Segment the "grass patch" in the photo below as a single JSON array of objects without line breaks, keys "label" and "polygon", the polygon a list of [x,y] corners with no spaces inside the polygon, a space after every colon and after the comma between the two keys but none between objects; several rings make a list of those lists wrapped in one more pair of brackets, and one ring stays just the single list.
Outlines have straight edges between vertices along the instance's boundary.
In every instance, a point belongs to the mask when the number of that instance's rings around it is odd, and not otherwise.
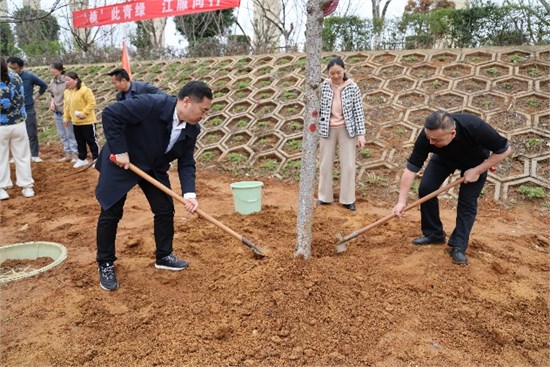
[{"label": "grass patch", "polygon": [[532,98],[530,99],[529,99],[527,103],[530,107],[535,107],[533,108],[539,107],[540,103],[536,98]]},{"label": "grass patch", "polygon": [[288,149],[292,151],[296,151],[300,149],[302,144],[300,140],[289,140],[285,145]]},{"label": "grass patch", "polygon": [[522,56],[517,54],[514,54],[509,56],[509,61],[513,62],[511,63],[516,63],[524,61],[524,58]]},{"label": "grass patch", "polygon": [[485,70],[489,75],[493,76],[497,76],[501,74],[500,70],[496,67],[492,67]]},{"label": "grass patch", "polygon": [[370,149],[366,148],[365,148],[360,151],[360,153],[361,157],[365,158],[369,158],[372,157],[372,152]]},{"label": "grass patch", "polygon": [[209,162],[215,155],[215,153],[211,151],[205,151],[201,156],[201,160],[205,162]]},{"label": "grass patch", "polygon": [[526,148],[534,148],[538,147],[542,144],[542,140],[538,138],[532,138],[528,140],[525,143]]},{"label": "grass patch", "polygon": [[540,70],[536,67],[532,67],[528,69],[528,73],[530,76],[537,77],[541,75],[542,74]]},{"label": "grass patch", "polygon": [[260,168],[271,170],[275,170],[278,166],[278,161],[274,159],[270,159],[265,161],[260,165]]},{"label": "grass patch", "polygon": [[523,196],[528,198],[529,200],[542,199],[546,198],[546,193],[543,187],[532,187],[524,185],[523,185],[519,187],[518,192]]},{"label": "grass patch", "polygon": [[228,160],[233,163],[241,163],[245,162],[248,158],[244,154],[238,153],[229,153],[227,157]]}]

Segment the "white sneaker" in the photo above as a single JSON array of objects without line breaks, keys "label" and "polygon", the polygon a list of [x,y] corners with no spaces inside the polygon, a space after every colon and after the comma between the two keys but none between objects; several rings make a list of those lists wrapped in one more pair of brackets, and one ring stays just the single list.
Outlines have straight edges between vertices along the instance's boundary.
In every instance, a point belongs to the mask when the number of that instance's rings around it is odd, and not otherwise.
[{"label": "white sneaker", "polygon": [[38,156],[34,157],[31,157],[31,162],[36,163],[41,163],[44,161]]},{"label": "white sneaker", "polygon": [[79,158],[73,166],[73,168],[79,168],[84,166],[88,164],[89,163],[87,159],[81,160]]},{"label": "white sneaker", "polygon": [[0,189],[0,200],[5,200],[9,199],[9,195],[5,189]]},{"label": "white sneaker", "polygon": [[70,162],[73,163],[75,163],[78,159],[78,155],[76,154],[71,154],[71,158]]},{"label": "white sneaker", "polygon": [[15,162],[14,158],[11,158],[9,161],[10,164],[14,164]]},{"label": "white sneaker", "polygon": [[23,188],[22,191],[22,195],[27,198],[34,197],[35,195],[33,188],[28,187],[30,188]]}]

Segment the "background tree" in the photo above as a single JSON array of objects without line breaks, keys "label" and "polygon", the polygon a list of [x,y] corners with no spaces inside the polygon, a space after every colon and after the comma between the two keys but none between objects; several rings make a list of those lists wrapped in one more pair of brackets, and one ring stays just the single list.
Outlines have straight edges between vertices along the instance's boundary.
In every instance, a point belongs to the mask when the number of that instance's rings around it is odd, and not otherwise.
[{"label": "background tree", "polygon": [[455,7],[455,4],[446,0],[435,1],[429,0],[409,0],[405,8],[401,23],[400,24],[402,32],[407,33],[405,48],[409,49],[418,48],[438,48],[451,47],[452,40],[447,35],[449,28],[449,15]]},{"label": "background tree", "polygon": [[449,33],[454,42],[451,46],[457,47],[505,46],[527,44],[544,44],[550,42],[550,23],[538,15],[545,11],[539,4],[534,7],[515,4],[500,6],[491,2],[484,3],[480,2],[469,7],[452,12],[449,16],[450,23]]},{"label": "background tree", "polygon": [[144,53],[148,55],[160,55],[164,46],[164,33],[166,26],[166,18],[157,18],[155,19],[136,22],[137,28],[135,41],[135,45],[141,53]]},{"label": "background tree", "polygon": [[546,15],[547,17],[550,16],[550,3],[545,0],[539,0],[541,4],[542,4],[546,11]]},{"label": "background tree", "polygon": [[[280,48],[280,38],[282,35],[283,41],[282,52],[296,52],[298,32],[301,27],[300,17],[294,15],[303,13],[305,6],[303,0],[295,0],[294,2],[284,1],[275,1],[253,0],[253,11],[255,15],[252,23],[253,31],[253,49],[256,54],[279,52]],[[294,21],[290,20],[294,17]]]},{"label": "background tree", "polygon": [[517,4],[507,0],[503,4],[517,10],[517,15],[520,18],[514,17],[513,19],[514,23],[526,23],[524,27],[529,38],[529,44],[540,44],[547,40],[549,35],[548,28],[550,25],[550,6],[548,2],[544,0],[539,0],[542,6],[535,0],[517,0]]},{"label": "background tree", "polygon": [[191,56],[217,56],[221,55],[223,51],[221,45],[221,37],[226,35],[226,31],[237,21],[233,13],[234,9],[228,9],[219,11],[201,13],[174,17],[176,28],[186,39],[188,43],[188,54]]},{"label": "background tree", "polygon": [[[72,25],[72,11],[82,10],[99,5],[91,5],[88,0],[70,0],[70,6],[66,10],[64,16],[65,20],[68,25],[68,30],[72,37],[72,43],[76,46],[78,50],[87,53],[91,51],[96,43],[103,35],[108,34],[115,28],[113,27],[105,27],[83,28],[75,29]],[[68,48],[72,50],[72,47]]]},{"label": "background tree", "polygon": [[132,36],[131,34],[129,39],[132,45],[136,47],[138,53],[147,53],[154,48],[149,32],[145,23],[140,21],[141,22],[136,22],[136,31]]},{"label": "background tree", "polygon": [[380,0],[371,0],[372,10],[372,20],[374,28],[374,34],[373,47],[377,49],[381,47],[381,36],[383,31],[387,10],[392,0],[386,0],[383,2]]},{"label": "background tree", "polygon": [[15,45],[15,36],[13,32],[9,23],[5,22],[0,22],[0,55],[5,56],[9,56],[14,55],[19,53]]},{"label": "background tree", "polygon": [[373,33],[372,22],[357,16],[333,16],[325,18],[322,32],[323,38],[323,51],[348,51],[369,50],[371,44]]},{"label": "background tree", "polygon": [[29,57],[35,57],[41,55],[45,55],[58,54],[61,48],[59,41],[59,32],[60,28],[56,18],[52,14],[40,9],[34,9],[29,6],[25,6],[14,12],[13,17],[18,20],[15,25],[15,31],[18,45],[25,53]]}]

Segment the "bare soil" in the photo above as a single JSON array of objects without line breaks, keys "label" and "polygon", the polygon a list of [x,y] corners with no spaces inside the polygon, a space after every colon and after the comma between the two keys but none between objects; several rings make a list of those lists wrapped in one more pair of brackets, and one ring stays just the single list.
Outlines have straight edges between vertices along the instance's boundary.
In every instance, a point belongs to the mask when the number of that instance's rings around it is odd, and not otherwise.
[{"label": "bare soil", "polygon": [[[68,259],[58,267],[37,276],[0,286],[0,366],[67,366],[239,365],[262,366],[334,365],[373,366],[550,366],[549,299],[549,211],[539,203],[519,202],[513,206],[496,203],[486,194],[480,201],[479,213],[471,238],[468,266],[456,266],[451,261],[444,245],[415,247],[409,242],[420,233],[419,211],[412,209],[402,220],[392,220],[351,241],[346,252],[335,255],[336,232],[346,235],[388,214],[397,196],[386,188],[365,186],[354,214],[336,204],[315,208],[313,256],[309,261],[294,257],[298,184],[255,177],[234,177],[207,169],[198,170],[197,189],[202,209],[268,252],[265,259],[256,258],[251,250],[210,223],[176,206],[175,253],[191,262],[190,268],[181,272],[155,270],[152,218],[146,199],[138,188],[130,192],[119,228],[116,261],[120,290],[110,293],[99,289],[95,250],[95,229],[99,207],[93,195],[98,173],[92,169],[69,177],[74,170],[66,163],[55,163],[59,149],[44,147],[45,163],[32,165],[37,197],[26,199],[15,189],[10,190],[11,199],[0,203],[0,244],[42,240],[61,243],[68,248]],[[262,212],[245,216],[235,213],[229,183],[241,180],[260,179],[265,183]],[[448,234],[453,230],[456,202],[451,195],[441,200],[442,217]],[[172,171],[172,181],[177,188],[177,175]]]}]

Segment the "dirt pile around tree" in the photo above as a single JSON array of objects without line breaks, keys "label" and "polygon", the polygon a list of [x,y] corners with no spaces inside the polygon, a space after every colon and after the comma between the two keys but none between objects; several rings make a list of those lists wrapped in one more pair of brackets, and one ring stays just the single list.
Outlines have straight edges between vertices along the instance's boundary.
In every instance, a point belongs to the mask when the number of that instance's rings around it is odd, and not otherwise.
[{"label": "dirt pile around tree", "polygon": [[[0,365],[72,365],[125,366],[178,365],[348,365],[395,366],[550,365],[549,330],[549,213],[545,208],[523,205],[507,208],[486,197],[481,200],[479,213],[468,251],[470,266],[453,266],[444,246],[413,247],[409,241],[420,234],[419,211],[413,210],[402,220],[393,220],[351,241],[345,254],[335,255],[336,232],[346,235],[388,214],[396,194],[372,190],[359,200],[354,214],[336,204],[315,208],[313,259],[306,261],[293,257],[296,235],[297,184],[264,179],[263,212],[245,216],[235,213],[229,184],[239,179],[204,170],[198,172],[197,189],[202,209],[264,249],[269,256],[259,260],[251,250],[206,221],[189,214],[177,203],[175,253],[191,262],[190,268],[179,273],[154,269],[154,247],[151,212],[139,188],[130,192],[118,233],[117,266],[120,289],[112,294],[99,289],[95,251],[95,229],[99,207],[93,195],[98,173],[93,170],[67,177],[74,170],[67,164],[53,162],[53,155],[48,162],[33,165],[37,197],[25,200],[16,189],[10,190],[11,199],[0,203],[0,244],[42,240],[61,243],[68,248],[68,258],[61,266],[33,278],[10,283],[0,288],[1,308]],[[442,199],[442,215],[448,234],[453,230],[455,201]],[[175,173],[171,181],[179,192]]]}]

